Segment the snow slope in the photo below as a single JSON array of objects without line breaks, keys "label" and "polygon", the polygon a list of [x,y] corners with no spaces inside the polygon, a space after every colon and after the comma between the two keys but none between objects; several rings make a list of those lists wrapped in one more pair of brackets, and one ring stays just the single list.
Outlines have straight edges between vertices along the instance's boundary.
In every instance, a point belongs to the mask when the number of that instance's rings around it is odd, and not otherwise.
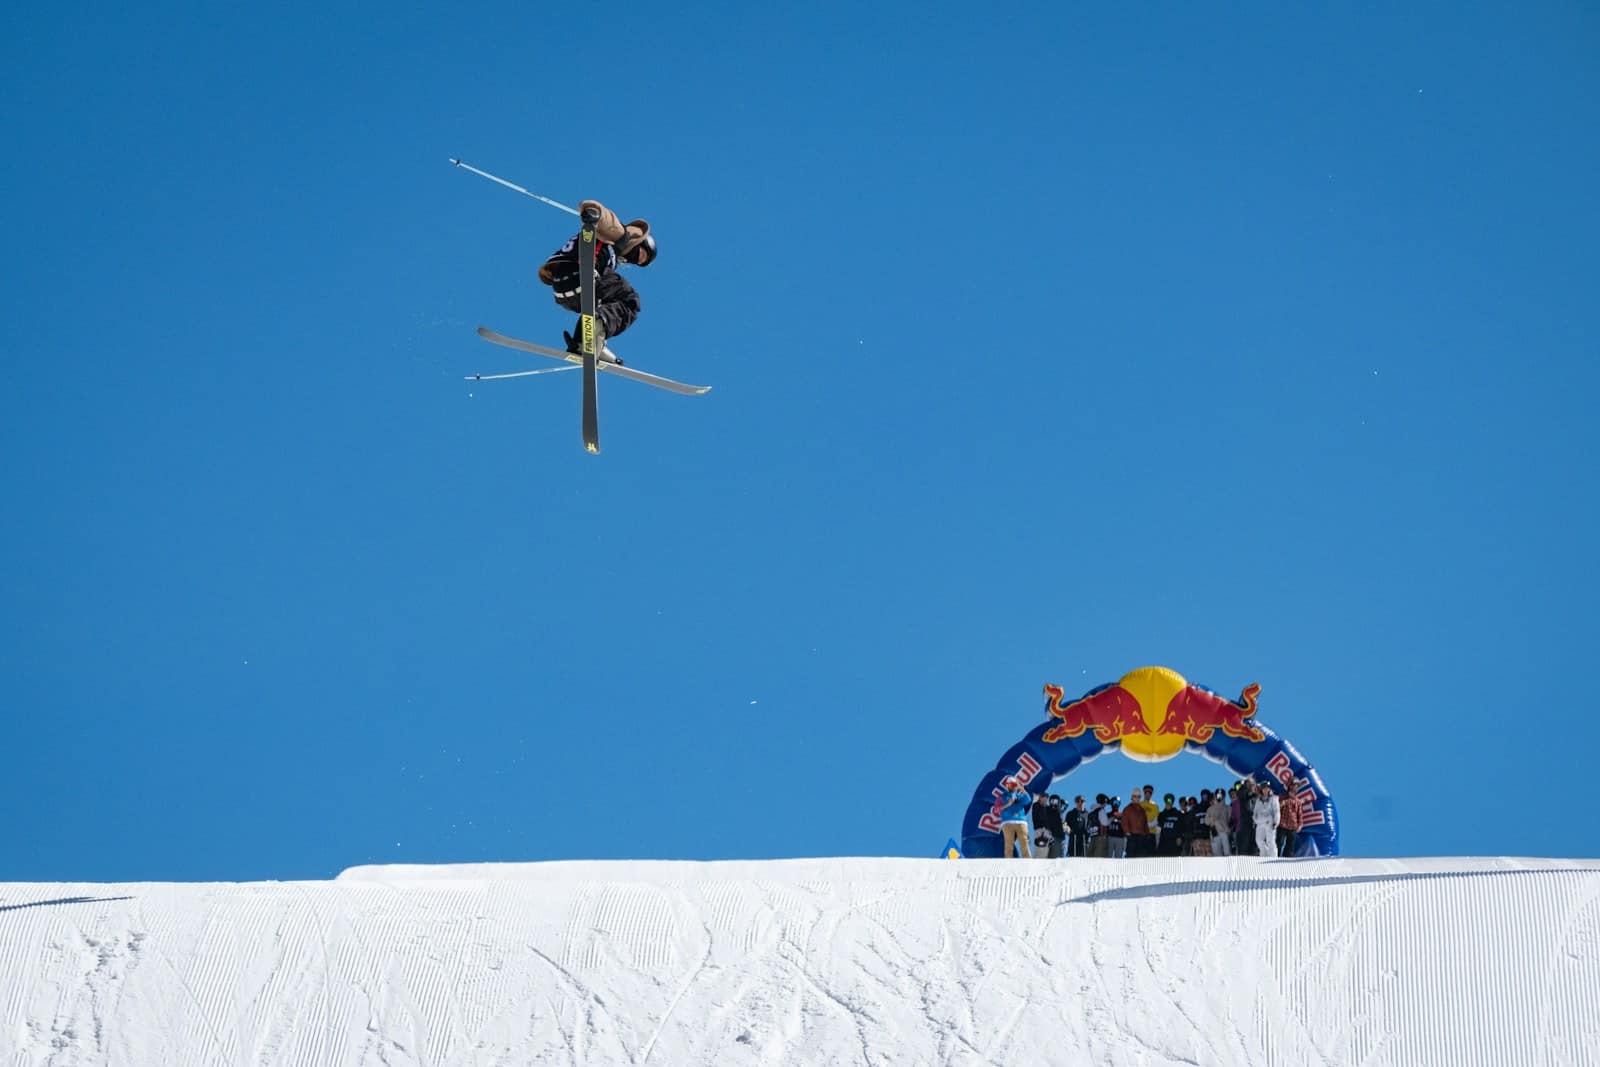
[{"label": "snow slope", "polygon": [[1600,1064],[1600,861],[1444,859],[970,861],[841,859],[718,863],[650,862],[351,868],[333,882],[228,884],[0,884],[0,1066],[100,1064],[694,1064]]}]

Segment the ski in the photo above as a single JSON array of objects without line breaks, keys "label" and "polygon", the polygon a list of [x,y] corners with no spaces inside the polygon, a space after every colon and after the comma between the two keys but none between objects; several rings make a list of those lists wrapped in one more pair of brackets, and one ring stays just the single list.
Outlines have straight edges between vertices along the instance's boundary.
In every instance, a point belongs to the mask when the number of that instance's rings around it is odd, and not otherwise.
[{"label": "ski", "polygon": [[591,206],[584,206],[579,244],[580,304],[579,345],[582,355],[583,376],[582,397],[582,436],[585,447],[591,454],[599,454],[599,441],[597,398],[597,366],[600,348],[603,342],[598,335],[598,325],[596,321],[596,228],[600,213]]},{"label": "ski", "polygon": [[[682,395],[702,395],[710,391],[711,386],[691,385],[638,370],[634,368],[602,359],[597,364],[598,371],[615,375]],[[479,326],[476,333],[486,340],[499,345],[564,361],[580,367],[584,361],[581,356],[567,351],[522,340],[498,333],[486,327]],[[528,375],[541,372],[521,372],[517,375],[468,375],[468,380],[487,380],[493,378]],[[551,370],[574,369],[568,366]]]}]

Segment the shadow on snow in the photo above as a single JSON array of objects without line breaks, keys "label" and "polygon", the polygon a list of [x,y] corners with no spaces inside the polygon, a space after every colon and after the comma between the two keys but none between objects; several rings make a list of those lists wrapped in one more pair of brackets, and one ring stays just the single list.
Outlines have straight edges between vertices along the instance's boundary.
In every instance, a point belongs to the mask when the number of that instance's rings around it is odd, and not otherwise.
[{"label": "shadow on snow", "polygon": [[109,901],[117,901],[134,899],[130,896],[108,897],[103,898],[79,896],[12,904],[0,904],[0,912],[5,912],[27,908],[74,904]]},{"label": "shadow on snow", "polygon": [[[1579,873],[1593,875],[1600,874],[1594,868],[1549,868],[1537,870],[1422,872],[1351,876],[1228,879],[1200,880],[1134,886],[1104,890],[1063,901],[1062,905],[1159,898],[1205,893],[1248,892],[1264,890],[1311,889],[1324,887],[1376,883],[1393,884],[1421,880],[1503,877],[1537,877],[1545,875]],[[1297,861],[1278,861],[1292,864]]]}]

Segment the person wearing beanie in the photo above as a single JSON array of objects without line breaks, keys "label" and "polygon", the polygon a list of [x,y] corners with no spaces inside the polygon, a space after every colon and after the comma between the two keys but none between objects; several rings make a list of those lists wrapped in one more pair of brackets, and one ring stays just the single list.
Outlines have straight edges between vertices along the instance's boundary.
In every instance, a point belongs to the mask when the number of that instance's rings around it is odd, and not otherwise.
[{"label": "person wearing beanie", "polygon": [[[644,268],[654,262],[657,254],[656,242],[648,222],[640,218],[624,225],[613,212],[597,201],[585,200],[580,205],[580,212],[594,208],[600,215],[596,228],[597,246],[595,250],[596,296],[595,325],[602,335],[598,340],[601,357],[620,364],[621,360],[605,349],[605,339],[619,335],[635,321],[641,309],[639,295],[618,270],[622,263]],[[566,310],[576,313],[581,312],[578,255],[579,234],[572,237],[546,260],[539,270],[540,281],[552,289],[555,302]],[[568,351],[579,352],[579,326],[565,335]]]},{"label": "person wearing beanie", "polygon": [[1190,796],[1189,801],[1189,813],[1190,825],[1186,854],[1197,857],[1207,857],[1212,855],[1210,832],[1204,821],[1209,799],[1203,805],[1201,798]]},{"label": "person wearing beanie", "polygon": [[1094,858],[1107,858],[1109,846],[1107,815],[1107,796],[1100,792],[1096,797],[1096,804],[1089,812],[1086,821],[1086,831],[1088,835],[1088,856]]},{"label": "person wearing beanie", "polygon": [[[1154,802],[1154,786],[1146,783],[1142,788],[1139,802],[1145,813],[1147,830],[1138,850],[1138,854],[1144,856],[1152,856],[1156,854],[1159,829],[1159,814],[1160,810]],[[1133,851],[1130,844],[1130,854]]]},{"label": "person wearing beanie", "polygon": [[[1103,813],[1108,839],[1108,857],[1114,859],[1126,858],[1127,837],[1122,822],[1123,811],[1120,798],[1112,797]],[[1137,807],[1136,803],[1130,800],[1129,807]]]},{"label": "person wearing beanie", "polygon": [[1014,777],[1007,777],[1001,781],[1003,807],[1001,821],[1003,849],[1002,858],[1011,859],[1014,846],[1018,857],[1026,859],[1031,858],[1030,837],[1028,818],[1033,798]]},{"label": "person wearing beanie", "polygon": [[1180,856],[1182,844],[1183,813],[1177,805],[1173,794],[1165,794],[1164,799],[1164,806],[1158,814],[1159,834],[1157,840],[1157,854],[1164,856]]},{"label": "person wearing beanie", "polygon": [[1031,812],[1035,835],[1035,846],[1039,853],[1038,858],[1060,858],[1063,853],[1065,830],[1062,819],[1062,802],[1060,797],[1052,795],[1047,797],[1041,796],[1032,805]]},{"label": "person wearing beanie", "polygon": [[1074,858],[1083,858],[1087,856],[1087,842],[1090,836],[1090,813],[1086,808],[1086,799],[1082,794],[1074,797],[1073,805],[1065,814],[1064,821],[1068,834],[1067,856]]},{"label": "person wearing beanie", "polygon": [[1255,790],[1252,782],[1246,781],[1237,781],[1230,791],[1232,795],[1231,812],[1235,837],[1234,844],[1234,854],[1239,855],[1250,855],[1255,853],[1252,811]]}]

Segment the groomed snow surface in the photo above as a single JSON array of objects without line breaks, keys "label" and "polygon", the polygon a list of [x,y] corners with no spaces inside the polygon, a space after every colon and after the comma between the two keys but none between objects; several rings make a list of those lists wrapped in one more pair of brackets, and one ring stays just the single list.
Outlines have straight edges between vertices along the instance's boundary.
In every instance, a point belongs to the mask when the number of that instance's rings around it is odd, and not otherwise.
[{"label": "groomed snow surface", "polygon": [[0,1065],[517,1064],[1600,1064],[1600,861],[1479,859],[1045,861],[852,859],[763,862],[581,862],[433,867],[354,867],[331,882],[219,884],[0,884]]}]

